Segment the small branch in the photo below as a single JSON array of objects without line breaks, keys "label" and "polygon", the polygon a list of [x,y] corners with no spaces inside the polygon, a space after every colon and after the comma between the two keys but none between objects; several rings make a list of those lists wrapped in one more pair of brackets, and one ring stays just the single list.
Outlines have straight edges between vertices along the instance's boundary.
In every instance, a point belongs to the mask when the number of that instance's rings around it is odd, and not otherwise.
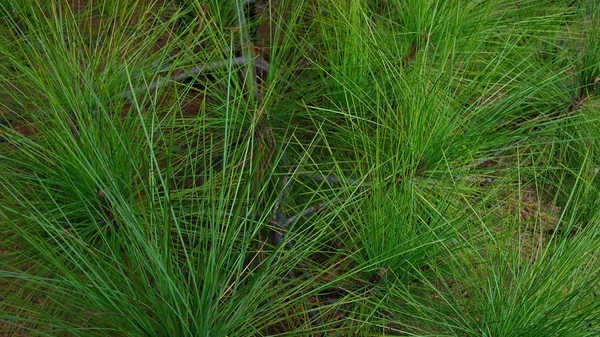
[{"label": "small branch", "polygon": [[490,162],[494,160],[499,156],[511,148],[524,142],[527,139],[522,139],[512,143],[507,147],[500,150],[496,152],[490,156],[481,160],[479,160],[473,163],[462,168],[461,171],[465,172],[481,166]]},{"label": "small branch", "polygon": [[[275,203],[272,211],[273,217],[271,223],[280,228],[283,231],[273,230],[273,239],[276,246],[280,246],[284,239],[285,233],[289,229],[290,225],[296,221],[301,217],[305,217],[317,212],[324,208],[329,203],[324,202],[313,205],[305,209],[301,212],[288,218],[283,211],[282,207],[286,200],[291,187],[290,178],[289,174],[283,178],[283,189]],[[297,277],[294,272],[290,271],[287,277],[293,279]],[[289,249],[293,248],[293,244],[291,241],[286,244],[286,248]],[[281,253],[278,253],[275,259],[275,262],[279,260]],[[338,201],[342,199],[337,199]]]},{"label": "small branch", "polygon": [[[477,161],[460,169],[460,172],[465,173],[495,160],[502,154],[511,148],[524,142],[526,138],[519,140],[512,143],[507,147],[500,150],[488,157]],[[469,177],[464,177],[460,174],[452,176],[454,180],[459,180],[463,179],[470,182],[482,182],[487,184],[491,184],[494,180],[494,178],[490,178],[488,177],[481,180],[475,178]],[[450,171],[455,171],[454,169]],[[459,169],[455,170],[458,171]]]},{"label": "small branch", "polygon": [[[145,89],[151,92],[161,87],[167,86],[184,80],[199,74],[206,74],[218,69],[237,66],[245,64],[245,57],[236,57],[220,61],[196,66],[188,70],[170,77],[161,79],[158,80],[149,84]],[[268,63],[260,57],[256,57],[253,62],[254,66],[259,69],[266,71],[270,70],[269,69]],[[144,86],[133,89],[129,88],[122,93],[121,96],[126,98],[131,102],[133,94],[140,92],[144,90]]]},{"label": "small branch", "polygon": [[[299,213],[288,218],[283,210],[283,207],[291,188],[291,179],[293,172],[290,171],[282,180],[283,188],[275,203],[271,212],[273,215],[271,223],[280,229],[273,229],[272,235],[275,246],[280,246],[284,240],[284,237],[290,226],[301,217],[305,217],[320,211],[330,203],[328,202],[323,202],[310,206]],[[329,176],[311,172],[301,172],[297,175],[304,179],[311,179],[319,183],[326,181],[331,184],[336,185],[341,185],[345,182],[354,186],[369,186],[370,184],[366,183],[350,178],[343,177],[343,179],[333,176]],[[290,279],[295,279],[296,275],[294,271],[290,271],[287,276]],[[291,249],[295,245],[290,240],[286,245],[285,249]],[[275,262],[279,261],[282,252],[278,252],[275,258]],[[299,265],[303,270],[304,268],[301,263]],[[340,201],[340,198],[335,201]]]},{"label": "small branch", "polygon": [[[258,97],[260,93],[258,87],[257,80],[255,74],[257,68],[267,72],[269,71],[269,65],[261,56],[253,57],[249,46],[250,40],[248,36],[247,21],[245,12],[248,7],[256,1],[254,0],[245,0],[236,2],[237,11],[241,34],[241,38],[242,56],[202,65],[195,66],[187,71],[172,76],[167,78],[163,78],[151,83],[147,86],[141,86],[137,88],[129,88],[120,95],[132,102],[132,96],[137,93],[146,90],[151,92],[165,86],[181,81],[199,74],[205,74],[213,71],[217,69],[236,66],[244,66],[244,76],[247,87],[251,87],[254,97]],[[160,64],[156,61],[151,64],[153,68],[158,67],[160,71],[171,65],[171,60],[176,56],[172,54],[168,54],[167,62]]]},{"label": "small branch", "polygon": [[[153,91],[161,87],[169,85],[183,80],[201,73],[205,74],[220,68],[235,66],[238,66],[244,63],[244,57],[238,57],[234,58],[202,65],[196,66],[187,71],[181,73],[170,77],[161,79],[151,83],[147,87],[147,91]],[[122,95],[131,101],[132,95],[144,89],[143,86],[135,89],[128,88]]]},{"label": "small branch", "polygon": [[589,99],[591,95],[589,94],[585,88],[582,88],[582,89],[579,95],[571,104],[568,109],[568,113],[570,113],[580,108],[581,105]]},{"label": "small branch", "polygon": [[[273,215],[272,223],[282,230],[273,230],[273,236],[276,246],[280,246],[284,239],[284,237],[290,226],[301,217],[305,217],[320,211],[330,203],[328,202],[322,202],[311,206],[305,209],[301,212],[288,218],[285,214],[282,209],[291,188],[291,180],[292,172],[289,172],[283,179],[283,188],[273,207],[272,213]],[[345,182],[351,185],[357,186],[364,185],[369,186],[369,183],[363,183],[351,178],[342,177],[343,179],[333,176],[322,175],[314,172],[301,172],[297,174],[304,179],[311,179],[319,183],[326,181],[331,184],[336,185],[341,185]],[[309,310],[307,313],[311,323],[320,326],[322,323],[322,313],[317,300],[317,307],[313,310]],[[309,283],[311,280],[303,263],[300,262],[294,267],[303,271],[302,274]],[[287,275],[287,278],[293,280],[297,278],[296,274],[294,270],[290,270]],[[286,249],[294,248],[291,239],[286,245]],[[279,261],[281,254],[279,251],[275,257],[275,262]],[[340,201],[344,199],[338,199],[335,201]]]},{"label": "small branch", "polygon": [[[477,161],[461,169],[461,171],[469,171],[480,166],[490,162],[508,150],[508,149],[524,142],[527,139],[521,139],[521,140],[514,142],[507,147],[498,151],[491,156],[487,158]],[[577,98],[569,105],[567,114],[570,114],[579,109],[582,104],[588,100],[591,96],[585,88],[582,88]],[[594,82],[595,83],[600,81],[600,77],[597,77]],[[460,176],[455,176],[455,178],[460,179]]]},{"label": "small branch", "polygon": [[576,110],[593,95],[589,92],[595,90],[597,83],[600,82],[600,75],[599,77],[595,77],[595,78],[592,82],[585,85],[581,87],[578,97],[573,101],[569,107],[568,112],[570,113]]},{"label": "small branch", "polygon": [[[275,225],[280,228],[286,232],[289,226],[284,226],[288,219],[283,211],[282,206],[285,202],[290,189],[289,176],[285,176],[282,181],[284,186],[282,191],[275,203],[272,211],[273,217],[271,222]],[[284,239],[284,233],[273,229],[273,240],[276,246],[280,246]],[[289,278],[293,279],[296,277],[294,272],[290,271],[288,275]],[[282,253],[278,253],[275,258],[275,262],[279,261],[281,254]],[[286,248],[292,248],[293,246],[290,241]]]},{"label": "small branch", "polygon": [[[281,209],[283,203],[285,203],[287,197],[287,193],[289,193],[290,187],[289,180],[289,176],[284,177],[282,182],[284,187],[281,193],[275,203],[272,211],[273,217],[272,222],[282,228],[282,224],[286,222],[286,217],[284,213]],[[286,229],[288,228],[283,228]]]},{"label": "small branch", "polygon": [[165,70],[166,68],[172,64],[172,59],[176,57],[178,55],[177,54],[170,52],[166,54],[166,62],[163,62],[163,60],[156,60],[151,63],[150,67],[153,69],[158,68],[160,72],[161,71]]},{"label": "small branch", "polygon": [[300,213],[292,216],[287,219],[283,224],[283,227],[287,229],[293,223],[300,217],[304,217],[310,215],[319,211],[327,205],[328,204],[324,202],[322,203],[316,204],[309,207],[305,209]]}]

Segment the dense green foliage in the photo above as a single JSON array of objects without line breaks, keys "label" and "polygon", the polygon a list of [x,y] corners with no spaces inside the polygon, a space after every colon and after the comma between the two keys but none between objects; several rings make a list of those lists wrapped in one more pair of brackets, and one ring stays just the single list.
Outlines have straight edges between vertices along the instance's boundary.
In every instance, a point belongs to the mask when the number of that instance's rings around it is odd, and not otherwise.
[{"label": "dense green foliage", "polygon": [[2,1],[0,9],[0,334],[10,336],[351,336],[600,336],[600,185],[596,178],[600,164],[600,3],[586,0],[290,0],[252,1],[189,0],[174,2],[123,0],[65,1]]}]

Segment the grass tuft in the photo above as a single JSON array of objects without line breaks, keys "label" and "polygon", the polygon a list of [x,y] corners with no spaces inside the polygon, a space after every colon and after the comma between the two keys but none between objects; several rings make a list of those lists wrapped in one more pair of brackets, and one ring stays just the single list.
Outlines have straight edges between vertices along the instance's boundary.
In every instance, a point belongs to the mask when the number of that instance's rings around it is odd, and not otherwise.
[{"label": "grass tuft", "polygon": [[10,336],[386,336],[597,336],[600,332],[598,190],[600,54],[599,6],[593,1],[486,0],[472,1],[389,0],[385,1],[284,0],[208,1],[6,1],[0,5],[0,290],[0,334]]}]

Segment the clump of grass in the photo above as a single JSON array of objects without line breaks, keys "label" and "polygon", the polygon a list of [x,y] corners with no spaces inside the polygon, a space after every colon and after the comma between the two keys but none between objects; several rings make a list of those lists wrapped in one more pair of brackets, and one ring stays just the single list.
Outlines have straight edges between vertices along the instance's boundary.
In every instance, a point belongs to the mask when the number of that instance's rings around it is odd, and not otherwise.
[{"label": "clump of grass", "polygon": [[597,89],[600,84],[598,10],[594,2],[482,1],[465,4],[445,1],[279,1],[141,2],[10,2],[1,5],[0,94],[2,98],[0,134],[0,267],[2,332],[11,335],[188,335],[192,336],[343,335],[564,336],[592,336],[598,333],[597,277],[598,271]]}]

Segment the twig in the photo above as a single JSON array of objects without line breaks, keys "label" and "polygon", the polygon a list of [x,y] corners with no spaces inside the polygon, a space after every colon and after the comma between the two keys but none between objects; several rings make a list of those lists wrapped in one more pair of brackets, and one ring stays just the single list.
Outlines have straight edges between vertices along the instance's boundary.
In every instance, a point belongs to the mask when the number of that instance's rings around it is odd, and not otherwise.
[{"label": "twig", "polygon": [[[289,171],[288,176],[284,177],[283,182],[284,187],[280,195],[274,205],[272,213],[274,214],[272,221],[272,223],[285,230],[287,230],[292,223],[299,217],[306,216],[311,214],[317,212],[327,204],[325,202],[313,205],[304,210],[300,213],[288,218],[281,209],[282,204],[285,203],[287,196],[291,187],[290,180],[290,173]],[[325,181],[333,185],[341,185],[345,182],[354,186],[370,186],[370,183],[366,182],[362,182],[352,178],[343,177],[342,179],[335,176],[321,174],[313,172],[299,172],[298,176],[304,179],[311,179],[318,183],[321,183]],[[281,240],[283,239],[283,235],[279,234]],[[280,243],[281,241],[277,241],[275,242]]]},{"label": "twig", "polygon": [[[220,68],[231,66],[239,65],[243,64],[244,60],[242,57],[239,57],[226,60],[210,63],[209,64],[196,66],[187,71],[181,73],[167,78],[160,79],[154,82],[150,83],[147,87],[147,91],[153,91],[163,86],[169,85],[176,82],[179,82],[187,78],[191,77],[200,73],[207,73]],[[135,93],[142,90],[144,88],[136,88],[135,90],[130,88],[125,91],[123,95],[130,100],[131,100],[132,93]]]},{"label": "twig", "polygon": [[305,209],[301,212],[288,218],[282,225],[282,227],[286,228],[286,229],[300,217],[304,217],[310,215],[319,211],[328,204],[324,202],[321,203],[317,204],[316,204],[309,207]]},{"label": "twig", "polygon": [[589,99],[591,95],[589,94],[585,88],[582,88],[579,95],[571,104],[568,109],[568,113],[570,113],[578,109],[585,102]]},{"label": "twig", "polygon": [[156,60],[151,63],[150,67],[153,69],[158,67],[159,71],[161,71],[165,69],[172,64],[172,59],[176,57],[177,54],[176,54],[172,52],[168,52],[166,56],[166,62],[161,62],[164,60]]},{"label": "twig", "polygon": [[[461,173],[465,173],[483,165],[489,163],[505,152],[510,148],[522,143],[527,139],[523,138],[510,144],[509,146],[498,151],[486,158],[477,161],[460,169]],[[473,182],[473,177],[464,177],[460,174],[452,176],[454,180],[459,180],[463,179],[469,182]],[[483,178],[484,183],[490,184],[495,180],[492,178]],[[475,181],[479,181],[476,179],[475,177]]]},{"label": "twig", "polygon": [[275,203],[272,212],[274,215],[272,221],[276,224],[281,227],[286,220],[285,214],[282,210],[282,206],[285,202],[290,189],[289,176],[284,177],[282,182],[284,187],[278,198]]},{"label": "twig", "polygon": [[[524,138],[511,144],[506,148],[501,149],[489,157],[475,162],[461,169],[462,172],[468,171],[490,162],[508,150],[509,147],[512,147],[524,142],[526,139]],[[569,106],[567,114],[570,114],[580,108],[583,103],[590,99],[591,94],[589,94],[585,88],[582,88],[577,98],[575,98]],[[594,80],[594,84],[600,81],[600,76]],[[456,175],[454,179],[461,179],[460,175]]]},{"label": "twig", "polygon": [[[527,139],[523,138],[510,144],[509,146],[498,151],[486,158],[477,161],[473,163],[462,168],[461,171],[466,172],[483,165],[488,163],[494,160],[499,156],[508,150],[508,149],[513,147],[522,143]],[[460,176],[457,177],[460,178]]]},{"label": "twig", "polygon": [[[167,86],[184,80],[199,74],[206,74],[218,69],[243,65],[246,61],[244,57],[237,57],[215,62],[202,65],[195,66],[188,70],[170,77],[161,79],[151,83],[146,88],[146,90],[153,91],[161,87]],[[269,67],[266,61],[260,57],[256,57],[253,62],[255,67],[265,71],[269,71]],[[121,96],[126,98],[131,102],[133,94],[144,90],[143,86],[133,89],[129,88],[122,93]]]},{"label": "twig", "polygon": [[[255,69],[260,69],[266,72],[269,72],[269,65],[261,56],[253,57],[249,46],[250,40],[248,36],[247,21],[245,13],[245,9],[256,1],[254,0],[244,0],[242,1],[237,1],[238,18],[240,27],[242,47],[247,46],[249,50],[244,51],[242,48],[243,55],[221,61],[196,66],[187,71],[181,73],[167,78],[160,79],[151,83],[146,87],[142,86],[134,89],[130,87],[120,95],[132,101],[132,95],[143,90],[152,91],[157,89],[186,79],[201,73],[205,74],[221,68],[236,66],[244,66],[244,77],[248,86],[251,86],[255,98],[259,96],[258,86],[255,74]],[[168,66],[172,64],[170,60],[176,55],[169,54],[167,62],[160,64],[156,61],[152,63],[152,67],[159,67],[159,70],[163,70]]]},{"label": "twig", "polygon": [[[283,225],[287,222],[287,218],[284,212],[282,207],[285,202],[291,186],[289,182],[289,176],[285,176],[282,181],[283,185],[283,189],[275,203],[272,212],[273,216],[272,223],[284,231],[288,231],[287,230],[289,226]],[[273,240],[276,246],[279,246],[283,241],[284,237],[284,233],[273,229]],[[292,270],[288,275],[289,278],[293,279],[295,278],[295,274]],[[278,253],[275,258],[275,263],[280,259],[281,253]],[[286,248],[292,248],[293,246],[291,242],[289,242]]]},{"label": "twig", "polygon": [[[301,217],[305,217],[320,211],[327,206],[328,202],[322,202],[311,206],[305,209],[301,212],[288,218],[283,211],[283,206],[291,188],[290,178],[292,173],[290,172],[283,179],[283,189],[275,203],[272,210],[273,216],[272,223],[283,231],[273,230],[273,236],[276,246],[280,246],[283,241],[285,233],[293,223]],[[319,183],[326,181],[331,184],[336,185],[340,185],[345,182],[355,186],[365,185],[369,187],[369,183],[363,183],[351,178],[342,177],[343,179],[333,176],[324,175],[312,172],[300,172],[297,176],[307,179],[311,179]],[[322,325],[322,314],[317,300],[317,307],[313,310],[309,310],[307,313],[312,325]],[[303,271],[304,278],[310,282],[310,278],[303,263],[299,262],[296,267]],[[290,279],[296,279],[296,273],[291,269],[286,276]],[[286,249],[294,248],[291,239],[286,245]],[[281,252],[278,252],[275,258],[275,263],[280,259]],[[335,201],[340,201],[340,198]]]},{"label": "twig", "polygon": [[[286,200],[291,187],[290,181],[290,177],[289,175],[283,178],[283,189],[275,203],[272,211],[273,217],[271,222],[283,231],[273,230],[273,239],[277,247],[283,242],[285,233],[289,228],[291,224],[301,217],[305,217],[317,212],[324,208],[329,203],[325,202],[315,204],[305,209],[301,212],[288,218],[284,212],[282,207]],[[286,248],[289,249],[293,248],[293,244],[291,241],[286,244]],[[290,271],[288,277],[292,279],[296,277],[294,272]],[[274,261],[278,261],[281,253],[278,253]],[[322,177],[328,177],[337,179],[336,177],[326,176],[320,176]],[[312,177],[320,177],[313,174]],[[338,201],[343,199],[337,199]]]}]

